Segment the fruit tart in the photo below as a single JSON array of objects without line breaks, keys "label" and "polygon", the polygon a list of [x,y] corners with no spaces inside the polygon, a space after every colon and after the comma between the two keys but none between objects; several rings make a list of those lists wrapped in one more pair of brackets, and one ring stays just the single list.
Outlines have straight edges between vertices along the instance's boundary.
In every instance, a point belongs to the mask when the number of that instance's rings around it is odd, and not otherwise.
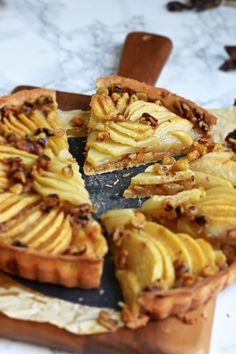
[{"label": "fruit tart", "polygon": [[86,148],[86,161],[84,167],[85,174],[90,175],[128,168],[163,158],[167,152],[173,157],[185,151],[194,141],[207,140],[211,138],[211,130],[216,121],[215,116],[188,100],[178,96],[164,89],[153,87],[137,81],[117,76],[104,77],[97,80],[97,93],[91,98],[91,116],[88,125],[88,138]]},{"label": "fruit tart", "polygon": [[123,319],[128,327],[135,328],[146,324],[149,319],[163,319],[169,316],[183,314],[205,303],[228,285],[235,281],[236,275],[236,264],[231,262],[221,250],[204,239],[200,235],[195,239],[185,232],[174,232],[159,223],[148,220],[141,211],[130,209],[118,209],[109,212],[103,216],[102,221],[110,237],[111,248],[113,253],[116,267],[116,275],[121,287],[125,303],[123,310]]},{"label": "fruit tart", "polygon": [[55,91],[37,89],[19,92],[10,96],[0,98],[0,202],[0,269],[12,274],[39,281],[63,285],[69,287],[94,288],[99,287],[103,264],[103,257],[107,251],[107,244],[102,234],[100,225],[92,218],[92,205],[77,164],[70,153],[66,134],[58,118],[56,108]]}]

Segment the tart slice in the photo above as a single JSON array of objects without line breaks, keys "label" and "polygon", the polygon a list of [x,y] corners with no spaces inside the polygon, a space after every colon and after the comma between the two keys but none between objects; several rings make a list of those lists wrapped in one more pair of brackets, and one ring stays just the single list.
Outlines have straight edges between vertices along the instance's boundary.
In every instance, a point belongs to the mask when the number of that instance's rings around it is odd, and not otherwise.
[{"label": "tart slice", "polygon": [[179,232],[186,232],[194,237],[203,237],[208,240],[223,245],[231,245],[235,247],[236,243],[236,189],[225,186],[219,186],[207,190],[193,189],[188,191],[184,191],[172,196],[154,196],[143,203],[141,210],[150,218]]},{"label": "tart slice", "polygon": [[141,212],[130,209],[117,209],[109,212],[103,216],[103,223],[110,237],[116,268],[116,275],[121,287],[126,306],[123,311],[123,317],[127,326],[133,328],[145,324],[149,317],[156,319],[162,319],[172,315],[180,315],[205,303],[225,287],[234,281],[236,277],[236,264],[229,265],[227,258],[221,250],[214,247],[208,242],[201,238],[194,239],[186,233],[174,233],[167,228],[155,222],[148,221]]},{"label": "tart slice", "polygon": [[69,151],[67,136],[58,119],[54,92],[46,90],[30,90],[17,93],[11,96],[0,98],[1,109],[0,136],[0,247],[0,269],[12,274],[39,281],[63,285],[69,287],[95,288],[99,287],[103,264],[103,257],[107,251],[107,245],[99,224],[92,218],[92,205],[77,165]]},{"label": "tart slice", "polygon": [[213,115],[189,101],[173,94],[166,90],[149,86],[137,81],[116,76],[97,79],[97,93],[91,99],[91,117],[88,126],[89,133],[86,147],[87,153],[84,168],[85,174],[90,175],[128,168],[163,158],[167,152],[172,155],[177,155],[184,151],[195,141],[209,138],[212,126],[216,123],[216,119]]},{"label": "tart slice", "polygon": [[212,188],[218,186],[228,186],[230,189],[236,187],[236,154],[222,147],[215,146],[218,150],[207,153],[200,156],[200,152],[198,150],[194,150],[187,155],[187,156],[176,161],[175,159],[167,156],[163,159],[162,164],[157,163],[145,169],[144,172],[140,173],[132,178],[128,188],[124,193],[124,197],[130,198],[139,197],[143,197],[155,195],[172,195],[184,190],[189,190],[198,187],[202,187],[206,189]]}]

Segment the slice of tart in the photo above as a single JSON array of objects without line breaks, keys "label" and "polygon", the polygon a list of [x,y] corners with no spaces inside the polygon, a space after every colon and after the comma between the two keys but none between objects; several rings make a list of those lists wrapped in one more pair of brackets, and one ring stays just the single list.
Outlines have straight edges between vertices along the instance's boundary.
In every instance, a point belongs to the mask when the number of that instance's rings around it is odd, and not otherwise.
[{"label": "slice of tart", "polygon": [[92,205],[77,165],[69,151],[67,136],[58,119],[56,111],[55,92],[41,89],[20,92],[11,96],[0,98],[1,111],[0,134],[0,211],[0,246],[1,250],[0,267],[4,271],[30,279],[45,282],[59,284],[70,287],[95,288],[99,287],[103,264],[103,257],[107,251],[107,244],[101,232],[101,226],[92,218]]},{"label": "slice of tart", "polygon": [[132,178],[129,187],[124,193],[124,197],[130,198],[139,197],[145,197],[155,195],[171,195],[184,190],[189,190],[198,187],[202,187],[206,189],[212,188],[218,186],[227,186],[232,188],[236,187],[236,155],[234,152],[219,146],[215,146],[216,150],[202,155],[200,154],[199,150],[192,150],[187,156],[176,161],[175,159],[167,156],[163,159],[162,164],[157,163],[145,169],[144,172],[140,173]]},{"label": "slice of tart", "polygon": [[127,326],[133,328],[145,324],[149,317],[156,319],[162,319],[172,315],[182,314],[203,304],[213,297],[220,291],[236,279],[236,264],[229,265],[227,258],[222,251],[200,237],[195,239],[186,233],[174,233],[167,228],[153,221],[148,221],[141,212],[130,209],[117,209],[109,212],[103,216],[103,223],[109,235],[116,267],[116,276],[120,284],[126,306],[123,311],[123,318]]},{"label": "slice of tart", "polygon": [[217,119],[211,114],[193,103],[166,90],[149,86],[137,81],[116,76],[97,79],[97,92],[91,99],[91,116],[88,126],[89,131],[86,149],[87,153],[84,168],[85,174],[90,175],[128,168],[163,158],[167,152],[172,155],[177,155],[185,151],[195,141],[206,140],[210,137],[212,127]]},{"label": "slice of tart", "polygon": [[233,245],[235,248],[236,242],[236,189],[225,186],[219,186],[207,190],[193,189],[188,191],[184,191],[172,196],[154,196],[143,203],[141,209],[148,217],[161,223],[169,227],[178,232],[186,232],[194,237],[204,237],[212,242],[216,242],[220,244]]}]

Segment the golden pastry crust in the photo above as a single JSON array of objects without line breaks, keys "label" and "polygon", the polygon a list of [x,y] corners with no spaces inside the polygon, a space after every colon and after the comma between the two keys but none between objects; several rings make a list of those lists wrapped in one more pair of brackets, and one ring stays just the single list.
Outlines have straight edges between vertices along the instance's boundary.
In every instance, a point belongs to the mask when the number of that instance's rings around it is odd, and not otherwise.
[{"label": "golden pastry crust", "polygon": [[28,279],[71,287],[80,287],[85,289],[99,288],[103,264],[103,257],[107,250],[106,240],[102,235],[100,225],[92,217],[92,208],[90,200],[77,164],[70,153],[66,134],[58,120],[56,109],[55,92],[47,89],[22,90],[10,96],[0,98],[1,111],[2,115],[0,141],[0,190],[1,210],[0,231],[1,235],[0,248],[0,269],[15,275],[21,276]]},{"label": "golden pastry crust", "polygon": [[[106,172],[111,172],[115,170],[120,170],[127,169],[131,167],[134,167],[134,154],[130,154],[130,155],[125,156],[122,160],[115,162],[108,163],[104,165],[95,168],[87,161],[85,161],[84,166],[84,173],[87,175],[91,175],[100,174]],[[152,162],[163,159],[167,152],[163,152],[153,153],[150,156],[150,153],[146,153],[139,152],[141,153],[135,153],[135,161],[137,166],[140,165],[150,162]],[[170,154],[171,153],[173,152],[169,150]],[[174,155],[175,151],[173,151]]]},{"label": "golden pastry crust", "polygon": [[25,90],[19,91],[13,94],[6,96],[4,96],[0,97],[0,107],[2,107],[8,105],[14,105],[18,106],[22,104],[26,101],[30,99],[36,99],[41,96],[48,96],[52,97],[55,102],[56,98],[56,91],[48,89],[40,88],[39,89]]},{"label": "golden pastry crust", "polygon": [[96,257],[66,255],[53,256],[45,253],[26,248],[13,246],[1,243],[0,244],[0,251],[1,255],[0,260],[0,269],[13,275],[20,276],[27,279],[48,283],[62,285],[69,288],[78,287],[86,289],[98,288],[100,284],[100,280],[103,267],[103,257]]},{"label": "golden pastry crust", "polygon": [[156,289],[151,289],[143,290],[139,296],[139,300],[142,306],[150,315],[154,319],[161,319],[187,312],[193,310],[209,301],[209,300],[213,298],[228,286],[234,283],[236,279],[236,261],[227,268],[212,276],[207,277],[198,283],[192,286],[179,288],[163,291]]},{"label": "golden pastry crust", "polygon": [[[112,76],[97,78],[97,87],[110,87],[116,85],[123,87],[127,87],[137,92],[142,92],[146,93],[151,100],[155,100],[160,99],[163,103],[163,105],[174,113],[179,115],[183,117],[183,114],[189,109],[194,112],[194,114],[197,120],[200,120],[206,123],[208,128],[207,131],[216,124],[217,118],[212,114],[189,100],[172,93],[166,89],[154,87],[138,81],[132,79],[128,79],[117,75],[112,75]],[[186,105],[184,108],[183,104]],[[188,116],[185,117],[188,119]]]}]

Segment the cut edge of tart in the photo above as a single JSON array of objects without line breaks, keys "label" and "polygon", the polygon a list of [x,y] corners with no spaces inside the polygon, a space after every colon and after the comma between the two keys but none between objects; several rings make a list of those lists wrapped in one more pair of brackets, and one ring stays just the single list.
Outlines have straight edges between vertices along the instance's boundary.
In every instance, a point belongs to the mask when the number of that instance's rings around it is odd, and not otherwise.
[{"label": "cut edge of tart", "polygon": [[162,160],[162,164],[158,163],[150,166],[143,171],[132,178],[129,186],[124,192],[123,196],[127,198],[146,197],[156,195],[172,195],[185,190],[190,190],[194,188],[202,187],[206,190],[218,186],[227,186],[233,189],[236,185],[236,155],[235,153],[220,145],[216,144],[212,150],[201,155],[200,151],[193,147],[185,157],[181,158],[176,161],[173,157],[167,156]]},{"label": "cut edge of tart", "polygon": [[164,89],[153,87],[137,81],[117,76],[111,76],[106,78],[97,79],[97,93],[91,98],[91,117],[88,125],[89,133],[86,147],[87,153],[84,168],[85,174],[90,175],[118,170],[158,160],[164,157],[167,152],[172,155],[176,155],[186,151],[193,141],[207,140],[211,139],[211,130],[217,119],[210,113],[190,101],[176,95]]},{"label": "cut edge of tart", "polygon": [[171,316],[183,314],[204,304],[227,286],[234,282],[236,278],[236,263],[232,262],[228,265],[225,254],[219,249],[215,248],[208,242],[202,238],[195,239],[186,234],[176,234],[160,224],[147,220],[143,213],[130,209],[118,209],[107,213],[103,216],[102,221],[108,233],[116,267],[116,275],[121,287],[125,302],[123,310],[123,320],[129,328],[135,328],[145,325],[149,319],[163,319]]},{"label": "cut edge of tart", "polygon": [[18,92],[10,96],[0,98],[0,135],[0,191],[1,209],[0,222],[0,245],[1,251],[0,268],[6,272],[33,280],[63,285],[68,287],[99,288],[103,265],[103,257],[107,251],[106,241],[102,234],[100,225],[92,216],[92,205],[78,166],[69,151],[67,137],[56,111],[55,92],[47,89],[36,89]]}]

